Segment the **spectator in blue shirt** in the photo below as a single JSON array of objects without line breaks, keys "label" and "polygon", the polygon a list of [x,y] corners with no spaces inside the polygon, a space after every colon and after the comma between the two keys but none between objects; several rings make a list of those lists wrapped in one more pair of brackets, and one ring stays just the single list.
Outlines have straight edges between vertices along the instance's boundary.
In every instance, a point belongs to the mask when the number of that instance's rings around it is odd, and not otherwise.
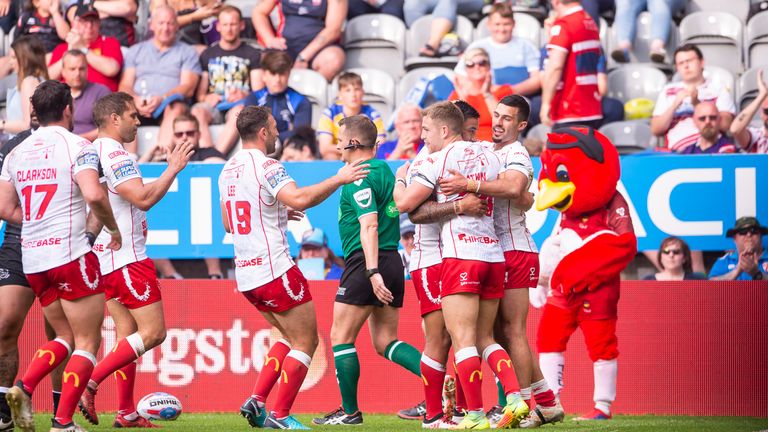
[{"label": "spectator in blue shirt", "polygon": [[710,280],[763,280],[768,278],[768,254],[763,247],[762,236],[768,233],[768,227],[762,226],[755,217],[742,217],[736,220],[735,226],[726,232],[726,236],[734,239],[736,250],[727,253],[716,261],[709,274]]},{"label": "spectator in blue shirt", "polygon": [[409,160],[414,158],[423,145],[421,138],[422,126],[422,118],[421,111],[416,105],[403,105],[398,109],[395,120],[394,125],[397,135],[397,139],[384,142],[377,147],[376,158],[390,160]]},{"label": "spectator in blue shirt", "polygon": [[325,280],[340,280],[344,267],[344,260],[336,256],[328,246],[328,238],[320,228],[315,228],[307,231],[303,234],[299,254],[297,260],[319,258],[323,260],[325,265]]}]

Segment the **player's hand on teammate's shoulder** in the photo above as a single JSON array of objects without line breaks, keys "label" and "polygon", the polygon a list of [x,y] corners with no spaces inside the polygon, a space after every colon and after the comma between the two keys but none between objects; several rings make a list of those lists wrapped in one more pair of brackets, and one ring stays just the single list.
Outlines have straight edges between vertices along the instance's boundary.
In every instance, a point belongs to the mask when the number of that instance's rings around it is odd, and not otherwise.
[{"label": "player's hand on teammate's shoulder", "polygon": [[368,176],[370,164],[364,164],[365,159],[360,159],[350,163],[346,164],[339,169],[336,175],[339,180],[342,184],[347,184],[363,179]]},{"label": "player's hand on teammate's shoulder", "polygon": [[394,299],[394,298],[390,290],[386,288],[382,275],[378,273],[370,277],[370,279],[373,289],[374,293],[379,300],[383,303],[387,305],[391,303]]},{"label": "player's hand on teammate's shoulder", "polygon": [[467,180],[462,174],[457,171],[453,170],[448,170],[451,176],[447,177],[442,177],[439,181],[439,185],[442,193],[448,196],[465,192],[467,191]]},{"label": "player's hand on teammate's shoulder", "polygon": [[466,194],[459,202],[460,214],[475,217],[481,217],[487,214],[488,208],[487,199],[481,199],[477,194]]},{"label": "player's hand on teammate's shoulder", "polygon": [[187,140],[178,145],[171,144],[167,152],[167,162],[169,167],[177,172],[179,172],[184,169],[195,151],[193,143],[189,140]]}]

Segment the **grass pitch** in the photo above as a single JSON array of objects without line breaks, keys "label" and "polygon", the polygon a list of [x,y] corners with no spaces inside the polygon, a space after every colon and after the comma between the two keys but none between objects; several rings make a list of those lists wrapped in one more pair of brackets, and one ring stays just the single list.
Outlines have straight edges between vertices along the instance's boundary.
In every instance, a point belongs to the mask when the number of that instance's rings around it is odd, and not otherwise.
[{"label": "grass pitch", "polygon": [[[613,420],[600,422],[574,422],[570,416],[564,423],[544,426],[539,430],[557,432],[584,431],[619,431],[642,432],[650,431],[699,432],[728,432],[768,430],[768,419],[747,417],[700,417],[678,416],[624,416],[618,415]],[[162,427],[161,431],[190,431],[213,432],[244,431],[252,430],[245,419],[233,413],[212,413],[208,414],[183,414],[177,421],[156,423]],[[297,415],[300,421],[318,431],[378,432],[383,431],[421,431],[420,422],[402,420],[392,415],[365,415],[365,425],[352,427],[334,426],[321,427],[310,425],[313,415]],[[100,415],[100,426],[89,425],[79,414],[74,420],[91,432],[100,431],[114,431],[111,427],[114,418],[113,414]],[[37,431],[47,431],[50,427],[50,414],[37,414],[36,419]]]}]

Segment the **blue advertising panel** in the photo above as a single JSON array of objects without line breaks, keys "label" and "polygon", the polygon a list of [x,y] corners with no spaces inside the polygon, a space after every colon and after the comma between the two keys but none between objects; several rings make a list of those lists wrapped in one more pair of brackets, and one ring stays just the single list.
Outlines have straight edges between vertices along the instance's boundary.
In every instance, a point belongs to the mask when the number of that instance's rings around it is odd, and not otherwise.
[{"label": "blue advertising panel", "polygon": [[[622,157],[622,179],[618,187],[629,202],[640,250],[655,250],[665,236],[674,235],[684,238],[694,250],[724,250],[733,248],[733,240],[725,238],[725,233],[739,216],[756,215],[765,226],[768,222],[768,155],[710,155],[695,156],[655,155]],[[225,234],[222,226],[217,182],[221,164],[190,164],[180,175],[165,198],[149,211],[148,247],[150,257],[187,258],[216,257],[229,258],[233,256],[231,238]],[[328,235],[330,246],[338,255],[342,252],[337,226],[338,191],[325,202],[309,211],[303,221],[290,224],[288,238],[294,255],[303,232],[312,227],[322,228]],[[300,186],[313,184],[333,175],[340,166],[338,162],[285,163],[287,170]],[[538,212],[532,209],[528,213],[527,224],[539,246],[556,226],[559,213],[552,211]],[[146,164],[141,167],[146,178],[158,177],[166,167],[161,164]],[[538,159],[533,159],[537,173],[540,166]],[[401,162],[392,162],[393,171]]]}]

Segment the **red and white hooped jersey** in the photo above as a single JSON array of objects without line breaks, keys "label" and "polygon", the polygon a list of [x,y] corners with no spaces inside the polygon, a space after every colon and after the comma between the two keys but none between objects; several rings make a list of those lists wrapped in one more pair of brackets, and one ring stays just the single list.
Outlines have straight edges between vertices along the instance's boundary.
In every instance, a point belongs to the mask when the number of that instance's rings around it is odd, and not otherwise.
[{"label": "red and white hooped jersey", "polygon": [[[497,197],[494,202],[494,219],[496,231],[503,251],[514,251],[537,252],[537,248],[529,230],[526,225],[526,216],[524,211],[516,208],[510,200]],[[501,162],[500,174],[507,171],[518,171],[527,177],[526,192],[530,186],[533,179],[533,169],[531,159],[527,151],[520,142],[516,141],[495,151]]]},{"label": "red and white hooped jersey", "polygon": [[12,182],[19,197],[23,218],[21,242],[23,267],[26,274],[33,274],[55,268],[78,259],[91,250],[85,235],[86,205],[80,189],[75,181],[77,174],[88,169],[99,170],[98,154],[91,142],[59,126],[41,127],[14,149],[7,157],[0,179]]},{"label": "red and white hooped jersey", "polygon": [[119,196],[116,189],[121,184],[132,179],[143,179],[138,164],[119,142],[110,138],[99,138],[93,143],[98,153],[103,172],[102,182],[106,182],[110,204],[121,234],[123,243],[121,249],[114,251],[106,248],[111,238],[104,230],[99,234],[93,247],[94,251],[99,259],[102,274],[106,275],[129,264],[146,259],[146,240],[147,224],[146,213]]},{"label": "red and white hooped jersey", "polygon": [[280,162],[266,156],[258,149],[246,149],[240,151],[225,164],[219,178],[219,186],[221,201],[225,209],[234,240],[236,278],[239,291],[248,291],[270,282],[280,277],[294,265],[285,235],[288,220],[287,207],[278,201],[276,197],[281,189],[288,184],[294,182]]},{"label": "red and white hooped jersey", "polygon": [[[436,190],[438,202],[451,202],[460,199],[462,195],[456,194],[447,197],[439,188],[439,181],[442,177],[449,176],[449,170],[455,170],[467,178],[482,181],[495,180],[498,176],[501,166],[498,156],[483,143],[477,142],[458,141],[447,145],[443,150],[428,156],[413,181]],[[504,256],[494,226],[494,198],[484,197],[488,203],[488,212],[481,218],[460,215],[441,224],[442,257],[489,262],[504,262]]]},{"label": "red and white hooped jersey", "polygon": [[[438,223],[430,224],[416,224],[414,235],[414,246],[411,252],[409,267],[409,272],[412,272],[429,267],[442,262],[442,257],[440,249],[440,227]],[[410,185],[429,155],[429,149],[424,145],[414,159],[408,170],[407,177],[406,177],[408,185]]]}]

